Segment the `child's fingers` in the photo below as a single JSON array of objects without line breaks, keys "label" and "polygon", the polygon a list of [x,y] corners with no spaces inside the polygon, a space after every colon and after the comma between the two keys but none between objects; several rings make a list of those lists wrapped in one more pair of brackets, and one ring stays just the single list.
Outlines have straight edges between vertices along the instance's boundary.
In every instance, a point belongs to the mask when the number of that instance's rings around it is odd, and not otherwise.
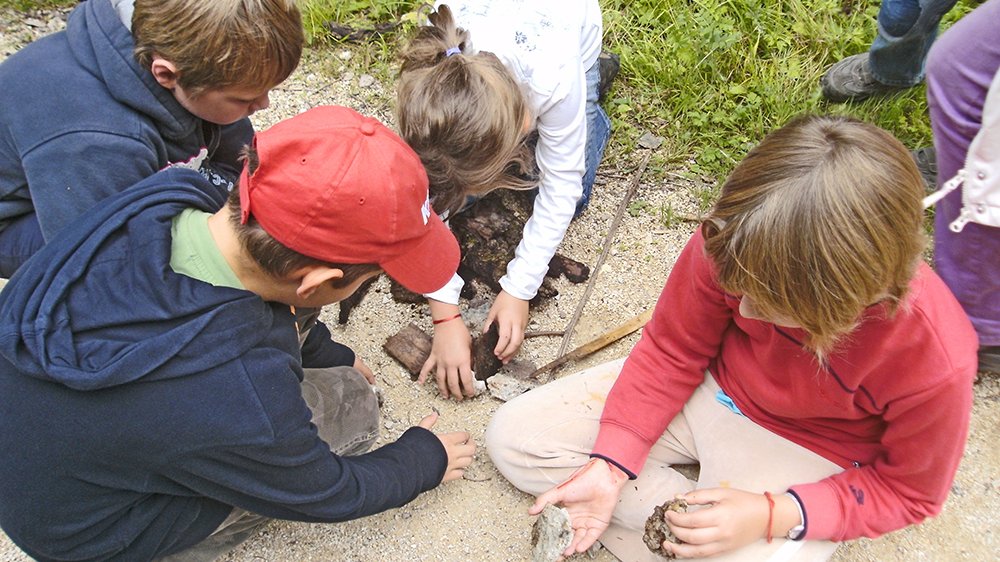
[{"label": "child's fingers", "polygon": [[[454,367],[452,367],[446,370],[446,380],[448,389],[451,397],[458,401],[463,400],[463,393],[461,387],[461,382],[458,369]],[[447,393],[443,394],[448,397]]]},{"label": "child's fingers", "polygon": [[438,419],[439,415],[437,412],[434,412],[421,419],[421,420],[418,424],[419,427],[430,430],[435,424]]},{"label": "child's fingers", "polygon": [[428,375],[435,366],[436,362],[433,353],[432,353],[424,363],[417,378],[417,382],[421,384],[425,383]]},{"label": "child's fingers", "polygon": [[447,379],[447,373],[444,367],[439,364],[436,369],[436,382],[440,395],[446,399],[450,397],[450,394],[448,390]]},{"label": "child's fingers", "polygon": [[469,367],[463,367],[459,369],[461,384],[464,390],[465,396],[470,397],[475,396],[474,377],[474,373]]}]

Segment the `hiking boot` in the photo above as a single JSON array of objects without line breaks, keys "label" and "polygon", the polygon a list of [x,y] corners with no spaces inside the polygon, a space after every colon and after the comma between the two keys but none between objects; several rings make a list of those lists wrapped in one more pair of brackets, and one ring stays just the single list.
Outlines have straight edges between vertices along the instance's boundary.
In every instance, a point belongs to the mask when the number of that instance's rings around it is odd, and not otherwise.
[{"label": "hiking boot", "polygon": [[829,100],[837,103],[862,100],[874,95],[886,94],[909,88],[905,86],[894,86],[881,83],[873,76],[870,66],[868,53],[863,53],[844,58],[830,67],[820,80],[823,96]]},{"label": "hiking boot", "polygon": [[925,182],[928,191],[932,192],[936,190],[937,172],[936,152],[933,146],[920,148],[910,152]]},{"label": "hiking boot", "polygon": [[978,371],[1000,374],[1000,346],[980,346],[978,354]]},{"label": "hiking boot", "polygon": [[603,101],[620,69],[620,59],[619,55],[602,50],[598,60],[599,68],[599,76],[598,89],[599,101]]}]

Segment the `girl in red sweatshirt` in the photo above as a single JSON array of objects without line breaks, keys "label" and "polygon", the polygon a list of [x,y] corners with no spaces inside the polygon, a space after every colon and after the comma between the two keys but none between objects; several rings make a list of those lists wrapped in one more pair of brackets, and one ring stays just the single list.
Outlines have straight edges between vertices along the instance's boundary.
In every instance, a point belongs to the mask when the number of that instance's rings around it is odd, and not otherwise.
[{"label": "girl in red sweatshirt", "polygon": [[[843,116],[799,118],[771,134],[733,170],[711,215],[690,240],[672,270],[652,318],[630,356],[550,383],[502,406],[487,430],[487,449],[500,470],[517,487],[538,497],[529,512],[536,515],[549,502],[568,509],[575,535],[565,554],[584,551],[598,540],[621,560],[660,560],[642,542],[644,523],[655,507],[679,495],[692,507],[687,513],[669,513],[666,520],[681,544],[667,542],[662,548],[680,558],[721,556],[712,560],[828,559],[839,541],[881,535],[938,514],[954,478],[967,436],[978,339],[960,306],[936,274],[923,262],[922,179],[905,147],[884,130]],[[691,480],[673,466],[699,463],[698,480]]]}]

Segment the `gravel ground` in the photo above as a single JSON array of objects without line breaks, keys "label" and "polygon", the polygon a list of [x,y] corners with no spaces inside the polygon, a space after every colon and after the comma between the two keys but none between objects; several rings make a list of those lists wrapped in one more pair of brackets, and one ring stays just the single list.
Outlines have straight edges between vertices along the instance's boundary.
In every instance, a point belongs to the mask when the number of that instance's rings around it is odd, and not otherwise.
[{"label": "gravel ground", "polygon": [[[331,525],[273,522],[224,559],[232,562],[248,560],[522,561],[530,558],[529,536],[532,519],[525,513],[532,500],[506,483],[481,449],[465,479],[443,485],[399,509],[347,523]],[[926,523],[876,539],[845,542],[834,557],[836,561],[995,560],[1000,544],[1000,380],[991,377],[976,385],[971,437],[952,492],[942,514]],[[673,262],[696,225],[690,218],[697,215],[696,194],[702,184],[669,171],[658,181],[649,169],[638,186],[632,213],[625,213],[575,332],[572,345],[578,345],[650,308],[655,302]],[[486,395],[459,403],[441,399],[432,385],[418,386],[381,348],[386,338],[411,321],[430,332],[426,306],[395,304],[382,278],[353,313],[347,326],[336,325],[336,306],[324,310],[324,318],[337,339],[353,347],[375,371],[385,395],[382,440],[391,441],[435,407],[442,413],[436,430],[469,430],[480,447],[485,426],[500,402]],[[299,70],[272,95],[272,108],[253,116],[258,130],[321,103],[346,105],[391,124],[391,83],[364,72],[378,51],[335,49],[307,50]],[[560,252],[590,265],[596,264],[614,216],[644,155],[641,150],[604,165],[590,208],[571,226]],[[60,29],[65,12],[48,12],[24,15],[0,7],[0,58],[7,57],[33,38]],[[533,311],[528,331],[563,330],[582,298],[586,286],[557,281],[559,295]],[[541,365],[555,357],[562,338],[540,337],[527,340],[519,358]],[[637,333],[561,371],[560,375],[625,355],[638,338]],[[29,559],[0,533],[0,561],[20,561]],[[478,329],[485,312],[462,304],[471,328]],[[592,559],[600,562],[612,562],[615,558],[602,549]],[[665,213],[675,218],[666,227],[659,218]]]}]

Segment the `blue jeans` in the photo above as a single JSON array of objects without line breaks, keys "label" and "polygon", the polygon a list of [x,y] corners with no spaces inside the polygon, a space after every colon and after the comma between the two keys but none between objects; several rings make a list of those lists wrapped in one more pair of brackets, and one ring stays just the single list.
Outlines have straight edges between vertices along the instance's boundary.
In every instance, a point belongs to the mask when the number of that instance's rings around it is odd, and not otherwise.
[{"label": "blue jeans", "polygon": [[907,87],[918,84],[924,78],[924,63],[928,52],[937,35],[938,25],[942,17],[956,4],[957,0],[883,0],[880,6],[877,35],[869,51],[871,71],[875,78],[880,82],[887,85]]},{"label": "blue jeans", "polygon": [[598,169],[611,133],[610,120],[598,102],[599,62],[595,62],[586,73],[587,94],[586,105],[587,132],[586,137],[585,160],[585,171],[582,182],[583,188],[583,193],[577,204],[575,216],[579,215],[588,205]]},{"label": "blue jeans", "polygon": [[44,245],[44,241],[36,213],[32,213],[16,218],[0,232],[0,278],[10,278],[24,262],[40,249]]}]

